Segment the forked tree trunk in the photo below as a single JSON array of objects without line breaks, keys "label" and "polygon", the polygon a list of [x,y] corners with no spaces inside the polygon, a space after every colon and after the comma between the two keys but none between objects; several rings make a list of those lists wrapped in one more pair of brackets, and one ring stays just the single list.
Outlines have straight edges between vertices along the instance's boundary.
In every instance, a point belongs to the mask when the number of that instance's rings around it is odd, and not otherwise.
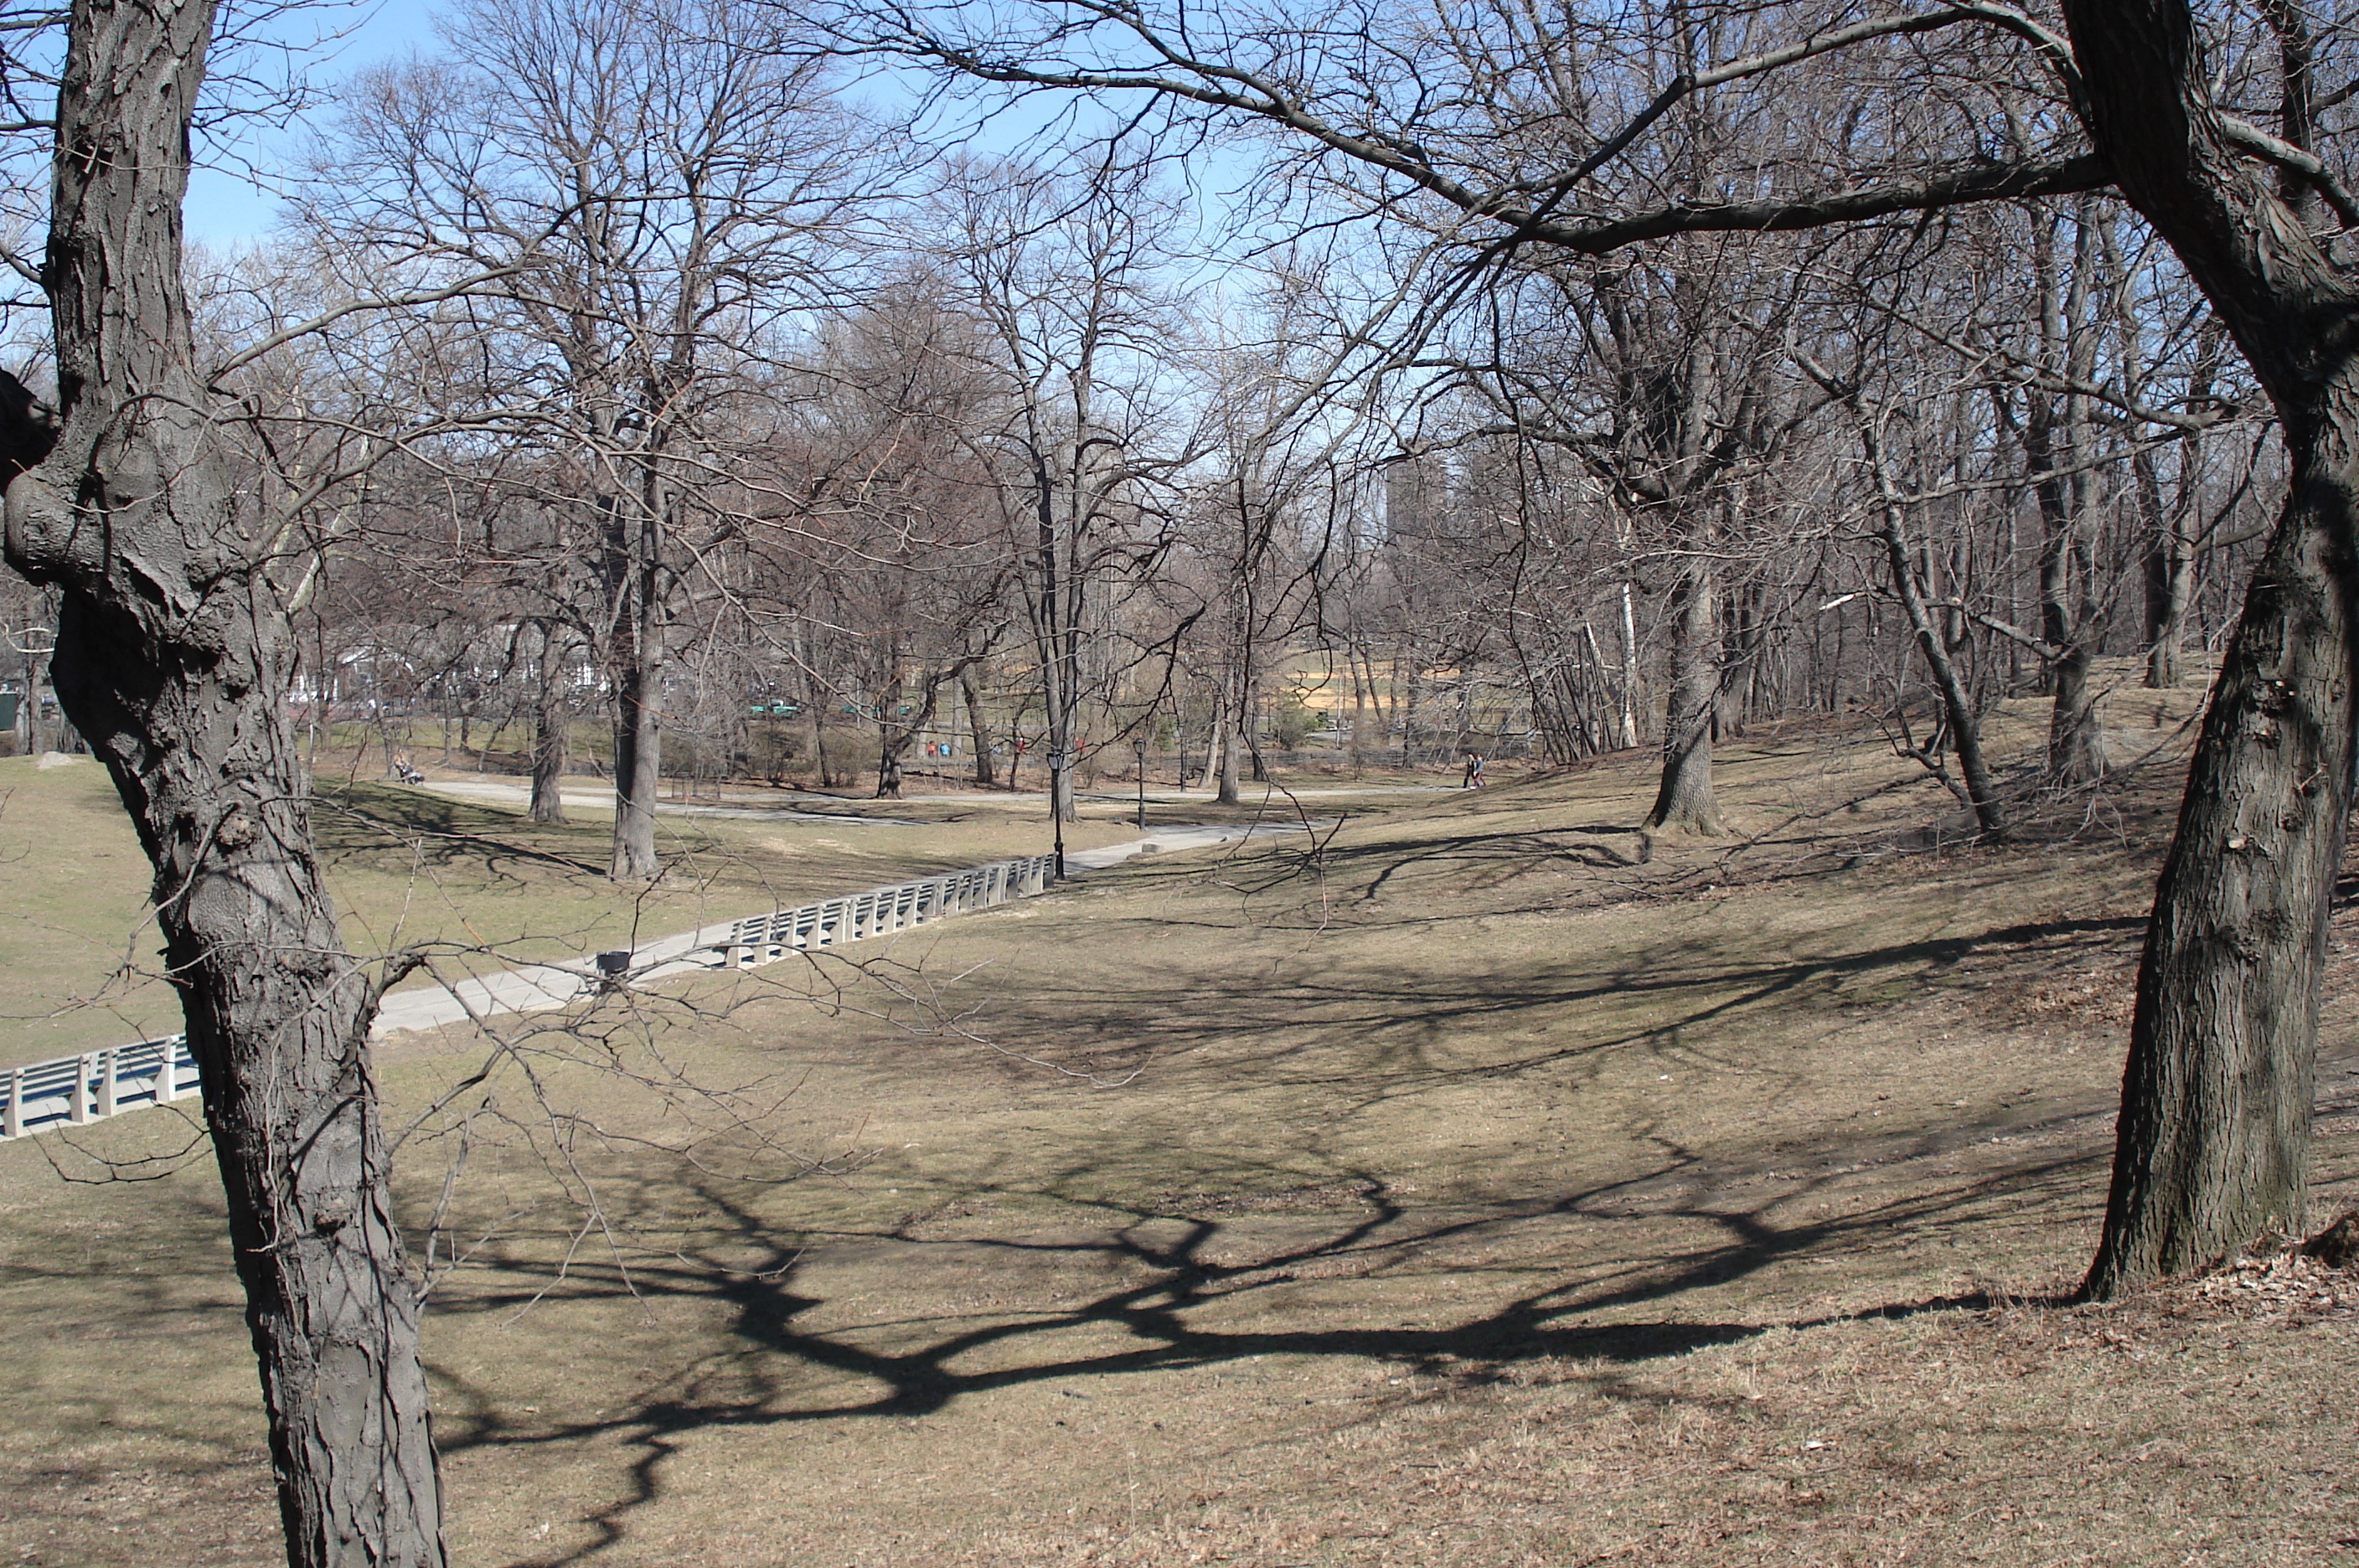
[{"label": "forked tree trunk", "polygon": [[214,16],[210,0],[170,5],[74,0],[60,96],[49,269],[64,426],[53,452],[6,491],[8,560],[63,596],[54,676],[61,704],[106,765],[156,870],[156,914],[197,1058],[261,1380],[288,1559],[298,1568],[410,1568],[442,1564],[438,1472],[418,1350],[419,1304],[392,1214],[386,1150],[366,1045],[371,988],[342,945],[320,872],[285,699],[295,652],[282,598],[266,574],[274,522],[247,509],[208,416],[179,278],[190,122]]},{"label": "forked tree trunk", "polygon": [[1716,837],[1727,831],[1718,812],[1712,774],[1712,721],[1718,691],[1718,672],[1712,654],[1717,648],[1717,574],[1701,557],[1693,558],[1674,587],[1670,618],[1673,629],[1671,691],[1668,701],[1663,746],[1664,761],[1658,796],[1644,826]]}]

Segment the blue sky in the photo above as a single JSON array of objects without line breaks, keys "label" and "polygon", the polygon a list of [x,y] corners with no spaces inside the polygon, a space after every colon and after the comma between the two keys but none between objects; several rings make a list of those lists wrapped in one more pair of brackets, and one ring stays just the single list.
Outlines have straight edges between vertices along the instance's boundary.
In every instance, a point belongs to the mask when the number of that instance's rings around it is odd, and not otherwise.
[{"label": "blue sky", "polygon": [[[430,45],[436,6],[428,0],[380,0],[355,7],[350,20],[318,11],[292,13],[290,24],[314,31],[330,27],[345,35],[327,46],[309,68],[316,83],[325,86],[355,70]],[[277,199],[238,167],[201,167],[193,173],[185,209],[186,232],[190,239],[213,248],[231,248],[266,238],[277,214]],[[239,151],[264,169],[293,143],[293,134],[253,136]]]}]

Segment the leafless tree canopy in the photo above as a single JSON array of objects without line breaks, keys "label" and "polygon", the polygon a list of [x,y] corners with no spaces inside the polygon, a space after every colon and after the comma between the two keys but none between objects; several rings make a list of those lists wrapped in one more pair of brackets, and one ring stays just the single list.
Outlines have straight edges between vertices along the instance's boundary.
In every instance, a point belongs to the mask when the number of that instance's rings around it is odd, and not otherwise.
[{"label": "leafless tree canopy", "polygon": [[[17,375],[0,377],[12,627],[56,629],[6,655],[107,762],[150,854],[239,1239],[295,1563],[438,1563],[441,1551],[415,1323],[364,1042],[375,986],[338,938],[310,847],[305,758],[361,731],[392,769],[427,746],[532,775],[536,816],[560,817],[568,771],[612,780],[617,882],[658,878],[657,794],[746,778],[897,795],[911,779],[1048,790],[1059,820],[1106,772],[1208,775],[1223,799],[1311,751],[1340,769],[1658,748],[1660,788],[1630,813],[1649,833],[1720,834],[1711,763],[1718,737],[1812,714],[1872,722],[1952,796],[1962,832],[1995,838],[2103,784],[2119,752],[2098,718],[2107,689],[2215,682],[2144,967],[2099,1294],[2201,1263],[2301,1216],[2324,920],[2352,795],[2359,426],[2348,121],[2359,82],[2351,7],[2122,1],[1410,6],[1014,0],[997,6],[466,0],[417,60],[338,82],[304,79],[277,13],[79,0],[0,17],[0,229]],[[190,146],[251,114],[300,121],[310,149],[277,231],[232,257],[184,257],[179,214]],[[1998,701],[2049,702],[2040,755],[1994,759],[1981,732]]]}]

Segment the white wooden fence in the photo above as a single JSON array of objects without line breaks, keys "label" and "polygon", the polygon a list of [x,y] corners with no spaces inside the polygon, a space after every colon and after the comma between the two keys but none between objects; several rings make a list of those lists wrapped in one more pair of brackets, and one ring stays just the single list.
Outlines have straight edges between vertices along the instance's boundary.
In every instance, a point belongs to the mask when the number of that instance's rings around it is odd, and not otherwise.
[{"label": "white wooden fence", "polygon": [[724,967],[746,967],[781,959],[791,952],[811,950],[888,933],[962,912],[989,907],[1042,891],[1054,871],[1054,856],[1042,855],[952,872],[735,921],[722,939],[710,944]]},{"label": "white wooden fence", "polygon": [[4,1071],[1,1074],[0,1137],[11,1138],[60,1127],[82,1125],[128,1110],[169,1103],[196,1090],[198,1069],[181,1034],[164,1039],[89,1051]]},{"label": "white wooden fence", "polygon": [[[716,936],[696,932],[684,952],[669,942],[654,943],[655,954],[669,949],[680,957],[657,960],[640,977],[660,978],[684,968],[748,967],[782,959],[790,953],[821,949],[891,932],[1041,892],[1054,873],[1054,856],[1043,855],[956,871],[736,920]],[[183,1098],[198,1088],[198,1070],[181,1034],[164,1039],[89,1051],[0,1072],[0,1139],[86,1123]]]}]

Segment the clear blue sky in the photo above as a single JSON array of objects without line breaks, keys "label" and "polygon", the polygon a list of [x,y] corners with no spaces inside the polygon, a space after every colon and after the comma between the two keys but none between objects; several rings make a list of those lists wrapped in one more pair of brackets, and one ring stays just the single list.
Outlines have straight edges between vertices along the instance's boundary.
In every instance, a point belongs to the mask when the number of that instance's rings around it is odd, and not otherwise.
[{"label": "clear blue sky", "polygon": [[[286,22],[291,35],[307,38],[324,29],[345,35],[324,47],[308,67],[315,82],[324,88],[353,71],[430,45],[436,5],[430,0],[377,0],[353,7],[349,16],[319,10],[291,12]],[[186,230],[190,239],[210,246],[230,248],[266,238],[276,219],[278,201],[269,191],[234,167],[201,167],[193,173],[186,206]],[[245,158],[264,170],[290,147],[295,135],[253,135],[240,149]]]}]

